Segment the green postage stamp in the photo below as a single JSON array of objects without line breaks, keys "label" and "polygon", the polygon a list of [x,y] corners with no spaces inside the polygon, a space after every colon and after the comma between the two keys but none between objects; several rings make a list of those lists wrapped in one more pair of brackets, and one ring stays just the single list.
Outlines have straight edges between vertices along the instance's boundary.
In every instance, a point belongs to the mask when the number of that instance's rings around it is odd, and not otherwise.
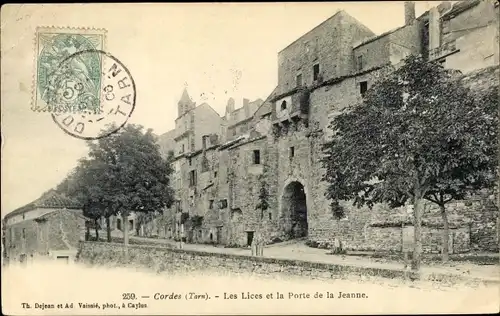
[{"label": "green postage stamp", "polygon": [[36,51],[34,83],[34,96],[32,106],[33,111],[43,113],[50,113],[56,124],[67,133],[72,136],[83,139],[93,139],[100,138],[115,132],[126,124],[135,107],[135,83],[127,67],[116,58],[105,50],[106,31],[102,29],[72,28],[51,28],[38,28],[36,32]]},{"label": "green postage stamp", "polygon": [[36,33],[36,49],[34,93],[34,101],[31,108],[35,111],[54,113],[100,113],[100,94],[102,82],[101,74],[103,65],[100,53],[78,54],[85,51],[101,51],[105,49],[105,30],[100,29],[72,28],[38,27]]}]

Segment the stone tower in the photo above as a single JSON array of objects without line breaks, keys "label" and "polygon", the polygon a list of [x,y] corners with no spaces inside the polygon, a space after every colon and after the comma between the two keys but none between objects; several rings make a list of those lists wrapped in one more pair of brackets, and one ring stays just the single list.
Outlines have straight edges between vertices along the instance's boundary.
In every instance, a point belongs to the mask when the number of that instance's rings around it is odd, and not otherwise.
[{"label": "stone tower", "polygon": [[178,103],[178,117],[180,117],[181,116],[195,107],[195,102],[192,101],[188,93],[186,88],[184,88],[182,95]]}]

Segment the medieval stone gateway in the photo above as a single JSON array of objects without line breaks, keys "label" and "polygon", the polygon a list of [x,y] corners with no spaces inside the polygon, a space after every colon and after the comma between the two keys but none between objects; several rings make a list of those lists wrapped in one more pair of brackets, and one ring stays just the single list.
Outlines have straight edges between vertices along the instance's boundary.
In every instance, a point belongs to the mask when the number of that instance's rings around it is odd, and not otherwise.
[{"label": "medieval stone gateway", "polygon": [[282,230],[287,239],[306,237],[308,233],[308,224],[307,211],[306,194],[303,185],[297,181],[293,181],[286,185],[282,196],[281,207]]}]

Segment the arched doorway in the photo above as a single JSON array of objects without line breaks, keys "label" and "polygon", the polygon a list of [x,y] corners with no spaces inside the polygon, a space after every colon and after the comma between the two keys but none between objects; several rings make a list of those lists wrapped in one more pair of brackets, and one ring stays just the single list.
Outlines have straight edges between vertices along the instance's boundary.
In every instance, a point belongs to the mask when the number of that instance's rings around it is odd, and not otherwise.
[{"label": "arched doorway", "polygon": [[297,238],[306,237],[308,232],[306,194],[303,185],[297,181],[293,181],[285,187],[282,197],[282,216],[284,233],[290,238]]}]

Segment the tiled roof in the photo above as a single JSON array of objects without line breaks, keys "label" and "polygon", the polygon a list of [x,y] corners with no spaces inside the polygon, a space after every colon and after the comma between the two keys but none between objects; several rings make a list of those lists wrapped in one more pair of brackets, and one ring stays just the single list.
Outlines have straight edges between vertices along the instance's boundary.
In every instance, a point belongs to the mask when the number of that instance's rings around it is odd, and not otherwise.
[{"label": "tiled roof", "polygon": [[460,1],[454,4],[452,8],[447,12],[442,15],[442,19],[447,19],[457,15],[479,4],[481,0],[467,0],[465,1]]},{"label": "tiled roof", "polygon": [[59,212],[68,212],[68,213],[84,219],[86,220],[90,220],[91,219],[87,217],[82,214],[84,213],[77,210],[65,209],[60,209],[52,212],[46,213],[35,218],[35,220],[38,220],[45,219]]},{"label": "tiled roof", "polygon": [[225,143],[221,145],[220,144],[219,150],[222,150],[231,146],[247,138],[247,135],[241,135],[235,139],[228,141]]},{"label": "tiled roof", "polygon": [[38,208],[49,208],[64,209],[62,208],[71,209],[81,209],[82,207],[79,203],[63,195],[58,193],[54,190],[50,190],[50,191],[44,194],[38,199],[31,203],[15,210],[5,216],[6,218],[32,210]]}]

